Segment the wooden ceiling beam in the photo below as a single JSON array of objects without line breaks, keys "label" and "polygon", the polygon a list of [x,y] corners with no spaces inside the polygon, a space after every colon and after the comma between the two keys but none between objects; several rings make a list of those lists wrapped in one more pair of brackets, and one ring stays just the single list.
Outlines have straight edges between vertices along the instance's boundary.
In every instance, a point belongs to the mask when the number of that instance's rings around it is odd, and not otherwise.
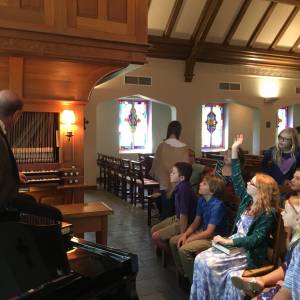
[{"label": "wooden ceiling beam", "polygon": [[224,45],[228,45],[230,42],[237,29],[243,18],[248,8],[252,1],[253,0],[245,0],[238,14],[235,19],[226,36],[223,43]]},{"label": "wooden ceiling beam", "polygon": [[293,5],[300,6],[300,0],[267,0],[270,1],[283,4]]},{"label": "wooden ceiling beam", "polygon": [[290,70],[300,70],[300,54],[272,50],[256,49],[247,49],[243,47],[230,46],[226,46],[212,43],[204,43],[201,48],[201,51],[197,57],[197,60],[203,62],[226,64],[231,64],[248,65],[270,67],[282,68]]},{"label": "wooden ceiling beam", "polygon": [[168,37],[170,37],[179,14],[183,3],[183,0],[176,0],[173,7],[172,11],[167,23],[166,28],[164,32],[163,36]]},{"label": "wooden ceiling beam", "polygon": [[289,52],[291,53],[295,52],[298,47],[299,47],[300,43],[300,35],[292,47]]},{"label": "wooden ceiling beam", "polygon": [[[149,50],[148,56],[151,57],[177,59],[182,60],[186,60],[186,79],[192,79],[193,75],[193,69],[197,61],[204,62],[228,64],[252,65],[256,66],[275,67],[289,69],[295,69],[300,70],[300,53],[288,52],[275,50],[255,49],[248,49],[244,47],[240,47],[203,42],[200,50],[196,57],[191,61],[187,61],[186,58],[194,45],[191,41],[182,39],[171,39],[173,38],[166,39],[162,37],[149,36],[149,41],[152,45]],[[300,44],[300,36],[294,46],[295,50]]]},{"label": "wooden ceiling beam", "polygon": [[152,57],[171,59],[174,59],[185,60],[188,56],[192,48],[192,42],[189,40],[173,38],[166,38],[158,36],[154,36],[150,35],[148,39],[150,46],[148,55]]},{"label": "wooden ceiling beam", "polygon": [[204,8],[202,12],[192,37],[193,46],[189,55],[186,60],[185,77],[185,82],[191,82],[194,75],[193,72],[196,61],[196,57],[198,52],[201,45],[205,40],[215,18],[224,0],[207,0]]},{"label": "wooden ceiling beam", "polygon": [[255,29],[250,38],[247,44],[247,48],[251,48],[253,46],[262,30],[269,19],[277,4],[278,3],[272,2],[271,2],[268,7]]},{"label": "wooden ceiling beam", "polygon": [[295,6],[291,13],[290,14],[288,18],[285,22],[284,24],[276,36],[272,43],[269,47],[269,49],[271,49],[275,48],[281,39],[282,37],[285,33],[292,22],[298,13],[300,9],[300,7]]}]

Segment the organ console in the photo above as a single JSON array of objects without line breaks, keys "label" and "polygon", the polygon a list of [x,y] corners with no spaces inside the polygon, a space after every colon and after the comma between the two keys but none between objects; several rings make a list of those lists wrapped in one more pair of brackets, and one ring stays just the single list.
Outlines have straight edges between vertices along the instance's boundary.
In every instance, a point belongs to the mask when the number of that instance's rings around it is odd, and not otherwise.
[{"label": "organ console", "polygon": [[[82,164],[78,166],[76,160],[66,157],[67,150],[62,146],[66,145],[62,141],[63,133],[60,133],[60,114],[55,112],[29,112],[25,111],[11,130],[8,131],[8,139],[11,145],[20,172],[24,173],[27,178],[27,182],[20,185],[20,191],[29,193],[39,201],[46,202],[52,199],[57,199],[53,202],[52,200],[47,204],[63,204],[83,201],[83,169]],[[73,140],[66,143],[72,156],[76,155],[74,149]]]}]

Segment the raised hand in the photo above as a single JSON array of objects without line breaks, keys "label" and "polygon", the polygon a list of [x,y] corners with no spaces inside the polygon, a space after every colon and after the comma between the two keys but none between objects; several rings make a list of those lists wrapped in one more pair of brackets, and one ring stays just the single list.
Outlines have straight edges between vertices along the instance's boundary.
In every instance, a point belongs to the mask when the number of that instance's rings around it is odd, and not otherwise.
[{"label": "raised hand", "polygon": [[243,134],[238,134],[234,139],[232,146],[232,150],[233,148],[237,148],[241,145],[242,145],[244,137],[243,138]]}]

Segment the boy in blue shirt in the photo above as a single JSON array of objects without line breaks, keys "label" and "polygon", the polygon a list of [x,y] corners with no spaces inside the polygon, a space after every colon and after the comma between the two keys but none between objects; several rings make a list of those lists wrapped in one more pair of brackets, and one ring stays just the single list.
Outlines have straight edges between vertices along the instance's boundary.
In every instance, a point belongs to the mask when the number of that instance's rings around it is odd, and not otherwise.
[{"label": "boy in blue shirt", "polygon": [[189,181],[192,173],[192,167],[189,163],[183,162],[177,162],[172,168],[170,175],[170,182],[176,184],[174,192],[175,210],[175,215],[170,217],[155,225],[151,229],[152,238],[158,247],[163,249],[169,253],[170,251],[167,243],[170,238],[174,236],[184,232],[192,222],[194,220],[197,200],[197,198],[193,190]]},{"label": "boy in blue shirt", "polygon": [[211,247],[212,239],[215,235],[227,235],[227,221],[226,208],[222,201],[218,198],[225,192],[225,183],[221,178],[212,175],[210,176],[205,176],[199,187],[200,198],[199,198],[196,212],[196,216],[192,223],[184,233],[175,236],[170,239],[170,246],[177,269],[180,274],[188,276],[190,282],[192,282],[193,276],[193,265],[196,254]]}]

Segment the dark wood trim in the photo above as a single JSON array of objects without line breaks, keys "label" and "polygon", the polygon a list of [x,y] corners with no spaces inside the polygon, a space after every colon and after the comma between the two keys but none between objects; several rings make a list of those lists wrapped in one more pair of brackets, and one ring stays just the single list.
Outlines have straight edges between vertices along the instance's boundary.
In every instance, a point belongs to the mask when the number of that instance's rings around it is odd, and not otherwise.
[{"label": "dark wood trim", "polygon": [[287,19],[282,27],[276,36],[272,43],[269,47],[269,49],[271,49],[275,48],[280,40],[287,30],[290,25],[291,24],[298,13],[300,9],[300,6],[295,6],[294,8]]},{"label": "dark wood trim", "polygon": [[247,44],[247,48],[251,48],[256,41],[257,38],[263,29],[265,25],[269,19],[271,15],[277,4],[278,3],[272,2],[271,2],[265,12],[260,21],[256,27],[249,40]]},{"label": "dark wood trim", "polygon": [[[300,69],[300,54],[285,51],[256,49],[249,49],[241,47],[225,45],[203,42],[199,52],[194,60],[190,61],[187,59],[193,45],[191,41],[182,39],[165,39],[161,37],[150,36],[148,41],[152,44],[149,51],[148,56],[153,57],[186,60],[186,70],[185,75],[186,79],[193,77],[193,67],[196,61],[203,62],[209,62],[227,64],[235,64],[250,65],[270,67],[278,67],[288,69]],[[296,48],[300,43],[300,36],[294,46]]]},{"label": "dark wood trim", "polygon": [[148,51],[148,56],[160,58],[175,59],[185,60],[188,57],[193,45],[191,41],[190,40],[171,38],[165,38],[157,36],[149,36],[148,40],[150,44],[149,53]]},{"label": "dark wood trim", "polygon": [[233,64],[248,65],[270,67],[283,68],[293,70],[300,70],[300,54],[278,51],[274,50],[258,50],[248,49],[240,47],[219,45],[212,43],[204,43],[201,47],[201,51],[197,57],[197,60],[203,62],[215,63],[228,64]]},{"label": "dark wood trim", "polygon": [[187,61],[186,59],[185,66],[185,72],[184,76],[185,78],[185,82],[192,82],[192,80],[194,76],[194,69],[196,62],[195,58],[194,60],[193,58],[190,62],[189,58]]},{"label": "dark wood trim", "polygon": [[70,37],[58,34],[40,33],[20,30],[0,28],[0,55],[21,56],[44,57],[64,60],[97,63],[109,62],[111,64],[115,63],[119,66],[120,62],[129,63],[145,64],[146,60],[146,56],[149,45],[145,43],[126,43],[103,40],[97,40],[88,38]]},{"label": "dark wood trim", "polygon": [[223,43],[225,44],[223,45],[228,45],[230,42],[237,29],[243,18],[250,4],[251,4],[252,0],[245,0],[238,14],[235,19],[226,36]]},{"label": "dark wood trim", "polygon": [[166,37],[170,37],[171,34],[177,19],[181,9],[183,2],[183,0],[176,0],[175,2],[170,16],[163,35]]},{"label": "dark wood trim", "polygon": [[205,7],[202,12],[200,22],[198,22],[196,30],[192,37],[193,41],[193,46],[187,60],[186,59],[185,78],[189,80],[186,82],[191,82],[194,75],[193,72],[196,60],[196,57],[202,42],[205,40],[213,22],[224,0],[208,0],[205,5]]},{"label": "dark wood trim", "polygon": [[149,10],[152,0],[148,0],[148,8]]},{"label": "dark wood trim", "polygon": [[296,50],[300,44],[300,35],[292,47],[289,52],[291,53],[296,51]]},{"label": "dark wood trim", "polygon": [[287,4],[292,5],[300,6],[300,1],[298,0],[267,0],[270,1],[275,2],[283,4]]},{"label": "dark wood trim", "polygon": [[203,8],[201,13],[198,19],[197,24],[195,27],[191,37],[191,39],[193,42],[198,39],[198,36],[201,32],[203,26],[202,24],[204,21],[205,17],[209,12],[210,6],[212,5],[213,1],[207,0],[206,1],[204,8]]}]

